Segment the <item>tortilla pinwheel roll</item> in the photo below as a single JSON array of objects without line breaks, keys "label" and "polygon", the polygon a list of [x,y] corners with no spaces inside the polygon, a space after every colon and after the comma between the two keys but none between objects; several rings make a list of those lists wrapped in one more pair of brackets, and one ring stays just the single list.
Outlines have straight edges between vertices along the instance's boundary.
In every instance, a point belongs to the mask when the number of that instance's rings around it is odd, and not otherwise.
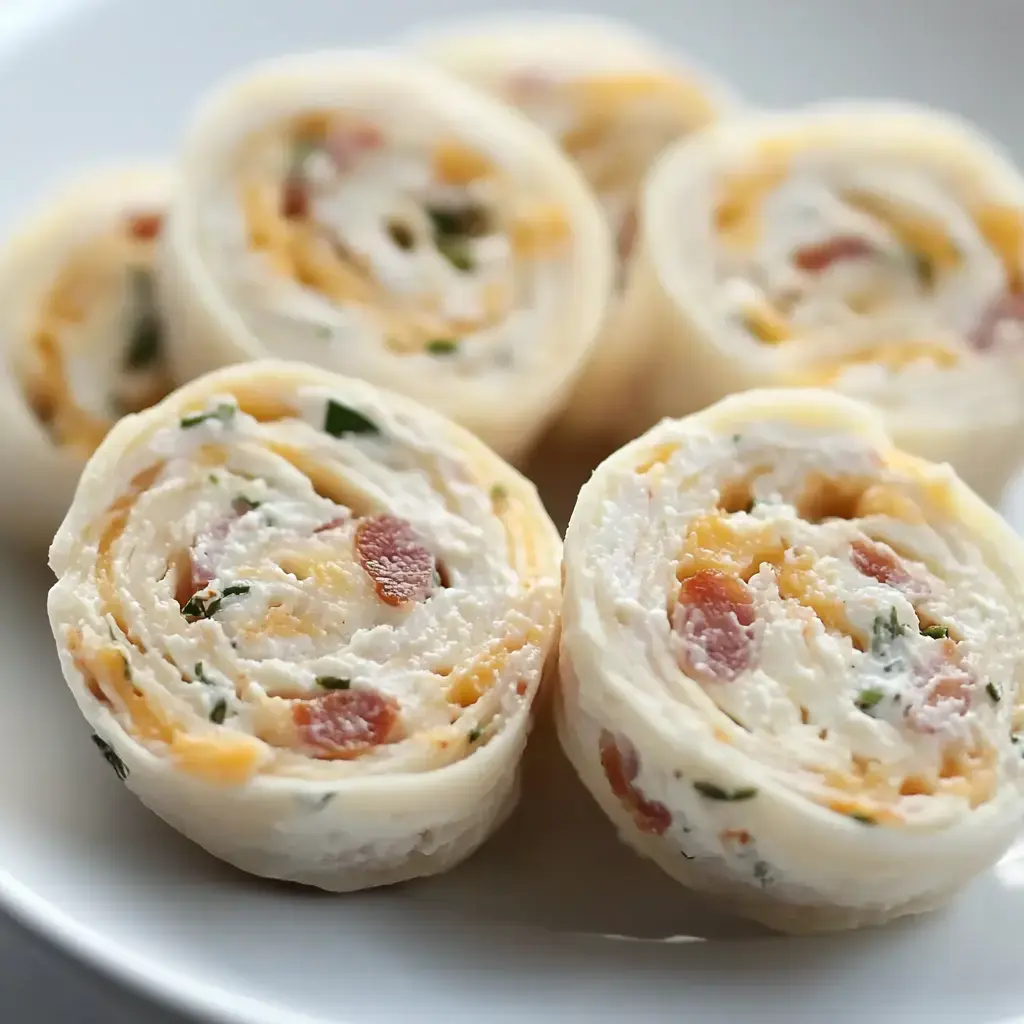
[{"label": "tortilla pinwheel roll", "polygon": [[728,398],[695,417],[662,423],[609,458],[583,488],[566,536],[558,725],[562,743],[580,776],[627,843],[679,881],[777,929],[799,932],[874,924],[934,907],[999,858],[1016,835],[1021,809],[1020,764],[1013,719],[1024,670],[1024,548],[1010,528],[945,466],[935,466],[894,449],[871,408],[828,391],[794,389],[754,391]]},{"label": "tortilla pinwheel roll", "polygon": [[694,411],[730,392],[755,387],[800,384],[832,388],[880,407],[897,445],[933,461],[950,461],[963,479],[990,500],[997,496],[1024,451],[1024,270],[1024,179],[991,142],[950,116],[906,106],[881,103],[825,104],[800,111],[753,114],[716,127],[665,154],[647,184],[643,240],[631,301],[646,312],[637,329],[655,336],[662,359],[652,398],[657,413],[675,416]]},{"label": "tortilla pinwheel roll", "polygon": [[612,270],[611,243],[599,209],[576,170],[543,133],[510,109],[436,69],[385,53],[336,53],[275,61],[228,83],[206,101],[187,135],[182,158],[182,188],[168,228],[167,296],[178,369],[186,375],[265,355],[297,359],[356,376],[419,400],[469,428],[505,457],[519,455],[561,406],[591,349],[605,308]]},{"label": "tortilla pinwheel roll", "polygon": [[51,623],[67,683],[109,761],[146,806],[209,852],[251,873],[342,892],[444,871],[471,853],[500,823],[515,801],[517,769],[539,683],[557,631],[560,541],[532,486],[467,432],[407,399],[308,366],[265,361],[229,368],[192,382],[154,408],[117,425],[91,460],[50,553],[57,581],[48,599]]},{"label": "tortilla pinwheel roll", "polygon": [[612,410],[625,405],[634,414],[642,393],[650,350],[645,336],[631,329],[634,313],[622,305],[621,294],[637,236],[637,199],[643,177],[665,146],[715,121],[739,103],[723,83],[624,24],[600,17],[561,15],[499,16],[432,33],[420,43],[420,51],[439,65],[517,108],[547,132],[575,162],[602,204],[617,249],[618,273],[602,336],[562,419],[562,426],[573,435],[613,436],[620,431],[620,417]]},{"label": "tortilla pinwheel roll", "polygon": [[0,416],[5,440],[0,449],[0,472],[18,484],[0,495],[0,527],[18,540],[47,546],[69,505],[82,466],[118,417],[159,401],[172,387],[165,359],[162,319],[156,302],[152,265],[170,192],[169,174],[159,168],[139,167],[98,171],[61,187],[23,221],[0,255],[0,326],[6,359],[6,372],[0,375]]}]

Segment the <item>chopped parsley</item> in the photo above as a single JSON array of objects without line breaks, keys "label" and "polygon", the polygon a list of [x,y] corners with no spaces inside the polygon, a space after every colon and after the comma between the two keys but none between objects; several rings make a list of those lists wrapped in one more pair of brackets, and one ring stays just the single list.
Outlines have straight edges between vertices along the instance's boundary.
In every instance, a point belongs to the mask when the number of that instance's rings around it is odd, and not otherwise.
[{"label": "chopped parsley", "polygon": [[159,360],[161,355],[163,331],[156,304],[152,274],[147,271],[134,269],[129,279],[134,309],[134,320],[124,361],[125,369],[137,371],[149,368]]},{"label": "chopped parsley", "polygon": [[349,434],[380,434],[380,429],[374,422],[355,410],[333,399],[329,399],[327,403],[323,430],[334,437],[339,437]]},{"label": "chopped parsley", "polygon": [[509,495],[507,487],[499,483],[493,485],[490,490],[490,498],[493,503],[501,503],[507,501]]},{"label": "chopped parsley", "polygon": [[929,257],[919,253],[912,254],[913,268],[918,281],[922,288],[930,290],[933,287],[935,279],[935,268],[933,263]]},{"label": "chopped parsley", "polygon": [[209,720],[216,724],[223,724],[227,711],[227,702],[225,698],[221,697],[213,705],[209,714]]},{"label": "chopped parsley", "polygon": [[733,444],[739,444],[742,439],[742,435],[738,433],[732,434],[732,440]]},{"label": "chopped parsley", "polygon": [[999,703],[1002,698],[1002,692],[999,686],[993,682],[988,682],[985,688],[990,699],[995,703]]},{"label": "chopped parsley", "polygon": [[194,678],[195,680],[207,685],[214,685],[213,680],[208,677],[204,672],[203,662],[201,661],[195,664],[193,672]]},{"label": "chopped parsley", "polygon": [[408,224],[399,220],[395,219],[388,222],[387,229],[390,237],[397,247],[405,251],[411,250],[414,246],[416,241],[414,232]]},{"label": "chopped parsley", "polygon": [[225,425],[229,424],[237,411],[237,405],[229,403],[220,403],[212,410],[183,417],[180,421],[181,429],[188,429],[199,425],[207,421],[216,420]]},{"label": "chopped parsley", "polygon": [[482,734],[482,730],[478,728],[473,728],[475,729],[470,730],[467,737],[470,744],[474,743],[480,738]]},{"label": "chopped parsley", "polygon": [[855,702],[855,707],[862,712],[867,713],[884,699],[885,694],[884,691],[878,688],[866,688],[859,693]]},{"label": "chopped parsley", "polygon": [[128,777],[129,771],[123,760],[119,757],[111,745],[94,733],[92,737],[93,742],[100,751],[107,762],[112,768],[119,779],[123,781]]},{"label": "chopped parsley", "polygon": [[848,812],[847,816],[853,820],[868,826],[873,826],[877,824],[876,819],[869,815],[858,812]]},{"label": "chopped parsley", "polygon": [[240,516],[257,509],[261,506],[262,502],[251,499],[244,495],[238,495],[232,500],[231,507],[232,511]]},{"label": "chopped parsley", "polygon": [[487,233],[490,225],[486,209],[480,204],[467,204],[459,207],[428,207],[426,211],[436,236],[479,236]]},{"label": "chopped parsley", "polygon": [[317,676],[315,681],[317,685],[326,690],[348,690],[351,685],[351,680],[347,678],[328,676]]},{"label": "chopped parsley", "polygon": [[872,653],[877,655],[885,653],[894,640],[905,632],[905,628],[899,621],[896,608],[892,607],[888,615],[879,615],[875,617],[872,627]]},{"label": "chopped parsley", "polygon": [[947,627],[940,625],[930,625],[932,626],[922,627],[920,631],[923,636],[935,639],[942,639],[948,637],[949,632]]},{"label": "chopped parsley", "polygon": [[435,240],[438,250],[454,268],[462,272],[470,271],[475,267],[475,263],[469,249],[467,240],[459,236],[445,235],[438,235]]},{"label": "chopped parsley", "polygon": [[199,594],[194,595],[182,608],[182,614],[189,621],[195,621],[212,618],[220,609],[225,598],[248,594],[250,590],[250,584],[235,584],[224,588],[220,595],[213,593],[204,597]]},{"label": "chopped parsley", "polygon": [[696,791],[705,798],[719,801],[732,802],[744,801],[754,798],[759,791],[754,787],[745,787],[730,791],[710,782],[702,781],[697,781],[692,784]]},{"label": "chopped parsley", "polygon": [[450,355],[455,354],[458,350],[459,343],[456,339],[435,339],[428,342],[425,347],[427,352],[433,355]]}]

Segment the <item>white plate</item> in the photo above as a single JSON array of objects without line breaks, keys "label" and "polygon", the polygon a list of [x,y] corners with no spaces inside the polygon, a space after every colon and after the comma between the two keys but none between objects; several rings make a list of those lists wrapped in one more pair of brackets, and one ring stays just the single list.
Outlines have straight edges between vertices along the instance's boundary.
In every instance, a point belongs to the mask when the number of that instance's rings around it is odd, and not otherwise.
[{"label": "white plate", "polygon": [[[529,750],[525,804],[505,829],[466,865],[445,878],[343,898],[252,881],[215,863],[155,820],[122,788],[98,756],[59,675],[43,611],[48,575],[43,566],[10,553],[0,560],[0,641],[5,658],[0,723],[0,898],[13,913],[87,961],[180,1008],[220,1020],[250,1024],[558,1021],[744,1020],[751,1016],[790,1022],[931,1019],[983,1024],[1008,1021],[1024,1009],[1024,979],[1018,949],[1024,910],[1024,846],[1011,854],[943,913],[876,932],[804,941],[770,937],[704,909],[618,844],[542,730]],[[82,163],[168,151],[196,95],[223,73],[251,59],[287,50],[372,41],[431,17],[481,12],[486,0],[174,0],[35,0],[0,12],[0,137],[3,141],[0,228],[6,227],[23,204]],[[895,95],[942,104],[977,120],[1022,156],[1020,40],[1024,34],[1024,8],[1012,0],[857,0],[632,0],[632,16],[642,25],[685,44],[761,103],[775,104],[829,95]],[[609,14],[618,5],[608,0],[586,5]]]}]

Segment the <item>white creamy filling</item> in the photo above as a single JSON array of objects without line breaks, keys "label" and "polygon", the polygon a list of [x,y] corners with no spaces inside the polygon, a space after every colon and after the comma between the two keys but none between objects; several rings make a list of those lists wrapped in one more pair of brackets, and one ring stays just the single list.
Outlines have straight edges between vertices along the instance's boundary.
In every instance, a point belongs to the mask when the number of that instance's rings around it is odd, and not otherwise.
[{"label": "white creamy filling", "polygon": [[[380,434],[348,434],[336,439],[323,431],[329,393],[306,387],[293,397],[304,419],[262,424],[234,408],[230,396],[206,404],[221,413],[184,429],[177,421],[156,432],[111,484],[111,497],[127,492],[141,465],[167,460],[158,480],[140,496],[113,554],[114,573],[128,628],[147,648],[145,657],[121,640],[131,659],[134,682],[147,696],[204,726],[218,700],[226,703],[223,727],[251,733],[261,710],[275,694],[294,698],[321,695],[320,677],[349,679],[352,687],[368,687],[399,701],[407,740],[374,748],[358,764],[422,769],[457,756],[434,743],[429,730],[447,729],[460,713],[468,729],[482,731],[515,708],[514,683],[539,675],[543,653],[531,643],[508,655],[488,693],[464,712],[448,703],[446,674],[504,637],[524,637],[551,601],[552,583],[526,590],[508,561],[505,531],[491,510],[491,497],[459,452],[430,437],[411,418],[374,409],[357,410],[377,425]],[[357,558],[353,541],[360,517],[385,514],[406,520],[435,559],[448,587],[436,580],[425,598],[396,608],[382,602]],[[356,509],[316,494],[308,477],[266,446],[272,441],[294,446],[321,468],[336,472]],[[188,623],[175,597],[183,551],[204,574],[199,607],[219,598],[216,614]],[[117,626],[102,614],[100,594],[90,582],[79,589],[87,632],[100,639]],[[348,772],[349,762],[307,763],[306,757],[280,750],[278,770]],[[225,446],[227,464],[210,467],[198,455],[210,445]]]},{"label": "white creamy filling", "polygon": [[[426,127],[381,124],[386,139],[382,148],[359,154],[349,169],[337,170],[323,152],[315,152],[302,163],[310,188],[310,217],[329,244],[342,248],[373,280],[382,300],[339,302],[315,289],[280,275],[262,255],[251,251],[234,181],[227,181],[208,195],[199,210],[200,242],[211,271],[270,353],[359,374],[385,362],[414,360],[417,375],[437,378],[439,383],[452,375],[473,378],[529,374],[550,361],[546,340],[565,315],[571,297],[569,255],[562,246],[547,254],[517,257],[501,222],[515,214],[521,185],[486,178],[456,188],[432,180],[429,163],[434,142]],[[436,244],[429,208],[455,208],[476,203],[495,221],[492,228],[461,241],[454,261]],[[447,345],[444,351],[395,351],[387,324],[415,320],[420,313],[438,319],[437,342]],[[287,154],[282,149],[273,172],[283,181]],[[413,241],[409,246],[395,242],[394,225]],[[502,294],[497,317],[492,292]]]},{"label": "white creamy filling", "polygon": [[[793,506],[808,473],[817,470],[840,476],[860,475],[901,485],[893,473],[879,470],[874,452],[857,440],[790,427],[759,425],[744,428],[735,438],[678,433],[681,445],[660,476],[621,471],[607,478],[607,498],[586,544],[585,562],[602,568],[592,579],[593,597],[605,627],[608,655],[634,685],[655,687],[648,695],[668,718],[681,722],[706,717],[706,697],[746,728],[729,730],[733,745],[780,783],[813,795],[826,793],[822,769],[851,770],[854,756],[881,762],[895,783],[910,776],[936,777],[949,745],[992,744],[1001,760],[996,769],[1002,776],[1017,760],[1009,744],[1008,707],[986,689],[991,682],[999,695],[1015,692],[1022,666],[1018,596],[985,562],[982,550],[962,527],[933,513],[926,524],[909,524],[874,515],[862,520],[831,519],[814,525],[799,518]],[[881,650],[858,650],[851,638],[827,629],[809,609],[779,596],[777,573],[765,564],[748,582],[755,612],[753,664],[733,680],[700,684],[686,679],[678,665],[679,641],[668,616],[678,590],[674,572],[690,521],[715,506],[722,485],[768,466],[772,468],[755,482],[753,512],[732,515],[737,527],[770,524],[791,552],[810,553],[825,597],[834,597],[858,633],[869,638],[882,624]],[[961,668],[975,680],[967,712],[948,702],[926,705],[921,680],[931,672],[944,641],[921,634],[913,604],[924,618],[950,627]],[[897,588],[863,575],[850,562],[850,543],[868,538],[898,544],[911,583]],[[908,795],[898,800],[908,818],[967,808],[960,797]],[[907,483],[905,493],[916,496],[928,514],[928,503]],[[664,430],[658,441],[672,441],[672,433]],[[857,707],[859,698],[872,704],[866,711]]]}]

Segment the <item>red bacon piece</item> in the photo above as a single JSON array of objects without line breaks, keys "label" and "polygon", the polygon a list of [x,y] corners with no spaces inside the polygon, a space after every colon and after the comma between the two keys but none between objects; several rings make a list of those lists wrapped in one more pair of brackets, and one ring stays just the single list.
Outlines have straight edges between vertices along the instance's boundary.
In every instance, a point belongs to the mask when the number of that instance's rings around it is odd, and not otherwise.
[{"label": "red bacon piece", "polygon": [[646,834],[661,835],[669,828],[672,822],[671,812],[660,802],[648,800],[634,782],[639,772],[639,762],[637,753],[631,742],[624,737],[616,737],[607,730],[602,730],[599,741],[599,751],[602,766],[613,793],[630,812],[637,828]]},{"label": "red bacon piece", "polygon": [[913,579],[896,554],[886,546],[865,540],[855,540],[851,546],[851,562],[858,572],[880,583],[896,587],[906,586]]},{"label": "red bacon piece", "polygon": [[290,220],[300,220],[309,217],[310,199],[308,186],[300,176],[290,175],[283,180],[281,196],[281,215]]},{"label": "red bacon piece", "polygon": [[793,263],[798,269],[813,273],[820,273],[838,262],[865,258],[874,254],[877,250],[870,242],[862,237],[853,235],[840,235],[826,241],[805,246],[794,252]]},{"label": "red bacon piece", "polygon": [[368,688],[355,688],[347,690],[334,690],[309,700],[298,701],[293,705],[292,716],[303,745],[316,751],[315,755],[318,759],[341,760],[356,758],[377,746],[401,738],[398,726],[400,707],[393,698]]},{"label": "red bacon piece", "polygon": [[143,241],[151,241],[158,237],[163,227],[163,215],[155,212],[139,212],[128,217],[128,232],[133,238]]},{"label": "red bacon piece", "polygon": [[969,345],[978,352],[988,352],[995,346],[997,329],[1004,321],[1024,321],[1024,294],[1009,293],[1000,297],[988,307],[975,327],[968,335],[967,340]]},{"label": "red bacon piece", "polygon": [[969,711],[978,688],[977,680],[961,662],[956,643],[949,638],[941,643],[938,655],[930,664],[918,672],[913,682],[905,714],[908,721],[915,730],[925,733],[938,732],[944,718],[950,716],[961,717]]},{"label": "red bacon piece", "polygon": [[346,523],[348,519],[341,517],[337,517],[313,529],[313,533],[316,534],[327,532],[340,527]]},{"label": "red bacon piece", "polygon": [[744,582],[717,570],[703,569],[688,578],[682,584],[672,619],[672,627],[684,642],[679,666],[688,674],[714,682],[730,682],[751,665],[754,652],[754,634],[752,628],[756,618],[752,595]]},{"label": "red bacon piece", "polygon": [[363,520],[357,529],[354,540],[356,554],[361,566],[373,582],[378,597],[385,603],[395,607],[423,599],[430,591],[435,569],[435,557],[420,544],[411,526],[407,521],[388,515],[382,515]]},{"label": "red bacon piece", "polygon": [[207,567],[199,565],[196,561],[193,552],[189,551],[180,553],[176,560],[175,599],[180,609],[184,607],[195,595],[206,588],[214,578],[214,574]]}]

